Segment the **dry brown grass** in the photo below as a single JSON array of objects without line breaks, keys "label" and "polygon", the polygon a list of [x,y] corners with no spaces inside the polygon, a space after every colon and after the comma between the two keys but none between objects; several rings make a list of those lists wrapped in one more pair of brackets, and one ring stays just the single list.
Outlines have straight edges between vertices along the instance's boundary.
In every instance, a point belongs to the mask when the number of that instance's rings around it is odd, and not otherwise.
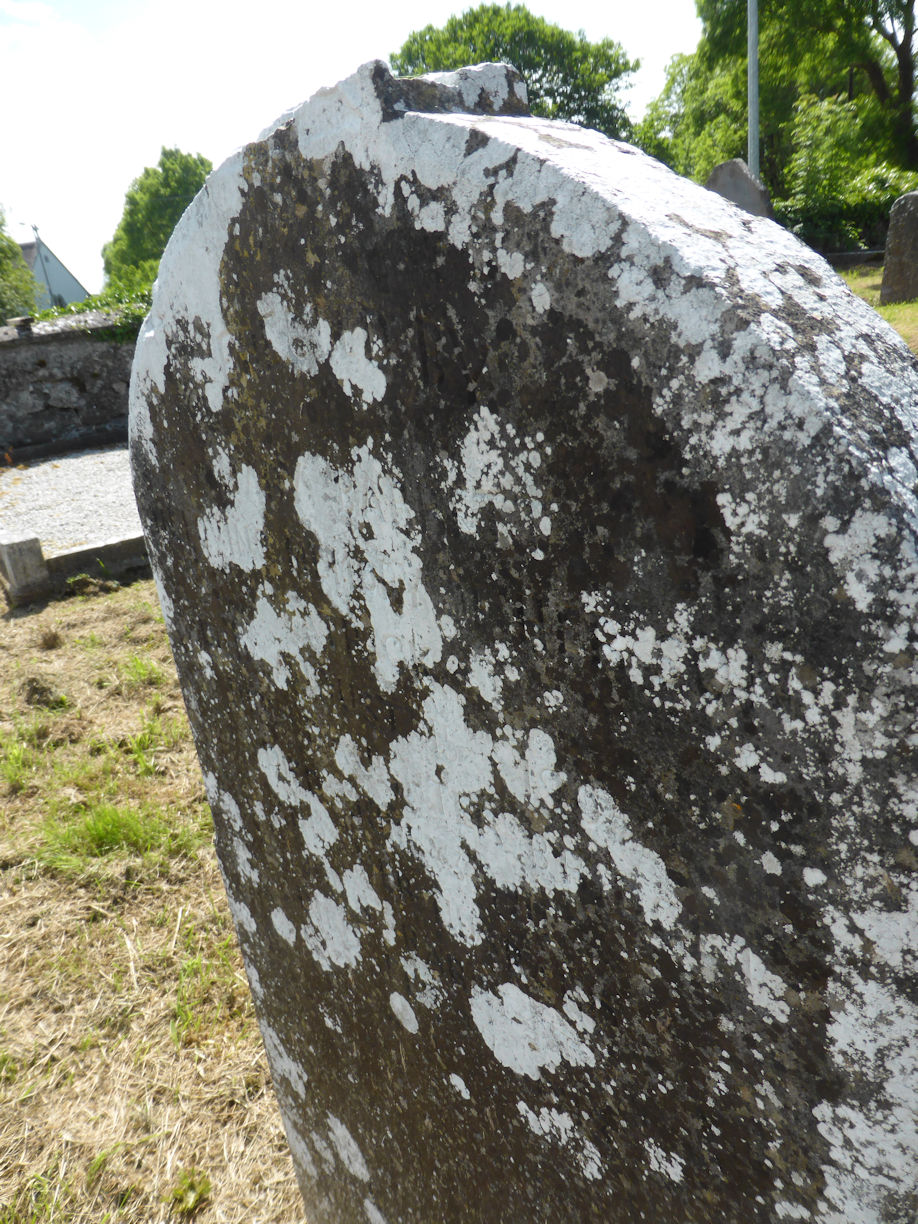
[{"label": "dry brown grass", "polygon": [[147,1224],[180,1220],[298,1224],[304,1217],[210,840],[209,815],[152,583],[148,581],[7,613],[0,625],[0,1224]]}]

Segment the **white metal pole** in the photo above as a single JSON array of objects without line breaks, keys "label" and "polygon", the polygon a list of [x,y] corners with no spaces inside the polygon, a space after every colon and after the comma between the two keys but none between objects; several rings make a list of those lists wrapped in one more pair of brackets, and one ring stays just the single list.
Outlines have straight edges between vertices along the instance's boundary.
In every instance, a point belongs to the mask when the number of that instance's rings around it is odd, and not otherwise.
[{"label": "white metal pole", "polygon": [[758,40],[758,15],[757,0],[747,0],[747,75],[748,121],[747,164],[752,175],[758,180],[760,176],[759,137],[759,83]]}]

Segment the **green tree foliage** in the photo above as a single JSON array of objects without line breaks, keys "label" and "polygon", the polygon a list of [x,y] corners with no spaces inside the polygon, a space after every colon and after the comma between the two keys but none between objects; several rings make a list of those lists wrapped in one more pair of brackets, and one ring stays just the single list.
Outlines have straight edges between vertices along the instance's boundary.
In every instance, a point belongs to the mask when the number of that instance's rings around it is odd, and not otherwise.
[{"label": "green tree foliage", "polygon": [[37,284],[22,255],[19,245],[5,232],[5,217],[0,209],[0,324],[4,323],[6,319],[32,313],[35,307],[37,290]]},{"label": "green tree foliage", "polygon": [[[790,63],[810,57],[814,48],[829,52],[822,75],[824,91],[812,90],[820,95],[845,92],[849,99],[867,92],[873,97],[886,124],[898,161],[905,167],[918,170],[918,138],[914,102],[916,79],[916,0],[761,0],[761,25],[771,32],[772,48]],[[746,0],[696,0],[709,47],[718,55],[745,55]]]},{"label": "green tree foliage", "polygon": [[203,156],[184,153],[178,149],[163,148],[157,167],[146,167],[126,193],[123,215],[110,242],[105,245],[102,252],[106,276],[109,281],[123,282],[127,279],[137,280],[138,269],[152,282],[160,258],[172,231],[185,209],[200,189],[213,165]]},{"label": "green tree foliage", "polygon": [[448,70],[483,62],[506,62],[517,68],[526,82],[532,114],[575,122],[615,137],[630,136],[631,126],[620,95],[627,78],[640,64],[629,59],[620,44],[608,38],[593,44],[581,32],[574,34],[533,15],[522,5],[483,4],[449,20],[441,29],[431,25],[410,35],[400,50],[391,56],[392,69],[403,76]]},{"label": "green tree foliage", "polygon": [[[881,245],[889,209],[895,196],[918,185],[914,156],[913,73],[914,0],[760,0],[760,42],[761,174],[775,202],[776,216],[823,250],[855,245]],[[638,143],[682,173],[703,182],[716,163],[746,154],[746,0],[697,0],[704,34],[694,55],[675,57],[663,93],[651,106],[637,132]],[[903,126],[902,90],[907,91],[907,130]]]}]

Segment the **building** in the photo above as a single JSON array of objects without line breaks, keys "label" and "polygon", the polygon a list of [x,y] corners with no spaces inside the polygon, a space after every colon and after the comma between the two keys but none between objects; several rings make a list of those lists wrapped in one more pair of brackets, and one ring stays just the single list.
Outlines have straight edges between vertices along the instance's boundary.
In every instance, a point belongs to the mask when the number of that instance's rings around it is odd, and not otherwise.
[{"label": "building", "polygon": [[34,276],[37,286],[36,309],[43,310],[53,305],[57,306],[83,300],[90,295],[85,287],[73,276],[36,233],[35,240],[19,244],[26,263]]}]

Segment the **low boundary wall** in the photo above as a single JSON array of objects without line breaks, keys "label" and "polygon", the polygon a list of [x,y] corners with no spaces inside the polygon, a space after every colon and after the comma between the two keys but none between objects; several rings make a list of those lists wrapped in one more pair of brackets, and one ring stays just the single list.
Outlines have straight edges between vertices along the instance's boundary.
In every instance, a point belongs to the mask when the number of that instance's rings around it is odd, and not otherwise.
[{"label": "low boundary wall", "polygon": [[128,389],[135,338],[122,339],[111,336],[115,318],[96,312],[33,325],[25,335],[13,327],[0,327],[0,452],[22,460],[34,448],[69,450],[87,441],[116,440],[126,436]]}]

